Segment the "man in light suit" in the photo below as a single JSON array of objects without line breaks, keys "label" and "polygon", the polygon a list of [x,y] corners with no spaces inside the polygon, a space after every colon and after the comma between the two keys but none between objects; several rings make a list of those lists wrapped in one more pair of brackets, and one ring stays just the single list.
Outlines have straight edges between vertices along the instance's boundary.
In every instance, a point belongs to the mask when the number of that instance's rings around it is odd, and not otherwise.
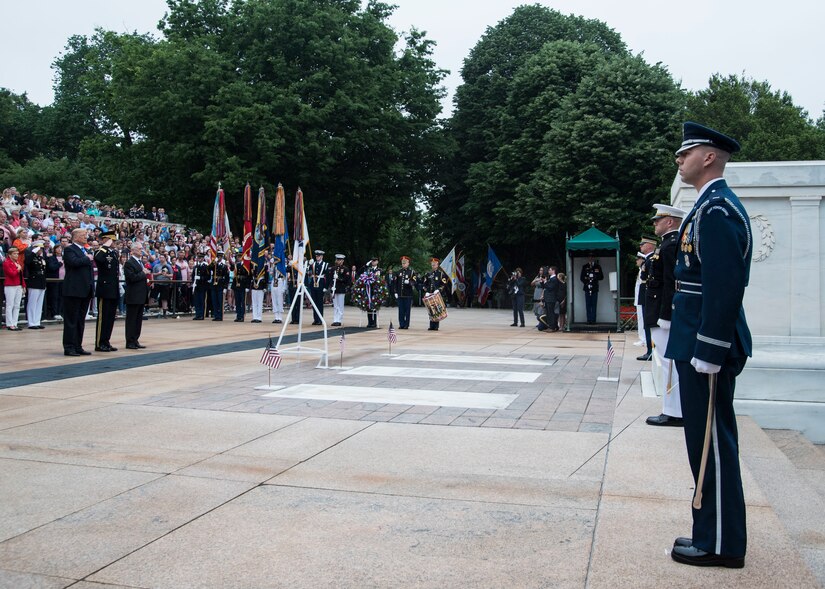
[{"label": "man in light suit", "polygon": [[126,307],[125,332],[126,338],[126,348],[135,350],[145,348],[139,341],[142,327],[143,311],[149,295],[148,277],[152,273],[140,262],[144,247],[138,242],[134,242],[130,248],[131,255],[124,265],[125,292],[124,299]]},{"label": "man in light suit", "polygon": [[89,256],[86,248],[88,235],[86,229],[73,229],[71,238],[72,243],[66,247],[63,253],[63,261],[65,269],[65,276],[63,284],[63,316],[64,320],[63,341],[64,355],[71,356],[91,355],[91,353],[83,349],[82,344],[85,326],[85,318],[94,293],[94,284],[92,260]]}]

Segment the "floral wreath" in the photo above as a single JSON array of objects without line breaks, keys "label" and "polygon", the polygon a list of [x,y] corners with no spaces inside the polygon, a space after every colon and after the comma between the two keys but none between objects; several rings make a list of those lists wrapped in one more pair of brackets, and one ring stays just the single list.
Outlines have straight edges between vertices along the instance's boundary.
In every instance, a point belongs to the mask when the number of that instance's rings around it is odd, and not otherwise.
[{"label": "floral wreath", "polygon": [[352,295],[352,302],[363,311],[368,312],[377,312],[386,301],[389,296],[388,288],[383,278],[376,279],[372,273],[363,272],[356,280],[353,286]]}]

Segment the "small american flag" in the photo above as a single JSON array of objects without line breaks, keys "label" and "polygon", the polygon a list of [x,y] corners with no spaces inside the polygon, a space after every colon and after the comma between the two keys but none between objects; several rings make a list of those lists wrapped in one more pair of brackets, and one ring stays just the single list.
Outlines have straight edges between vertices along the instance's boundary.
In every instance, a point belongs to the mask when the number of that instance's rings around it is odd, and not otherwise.
[{"label": "small american flag", "polygon": [[398,343],[397,342],[397,333],[394,327],[392,322],[391,322],[388,329],[388,340],[390,344]]},{"label": "small american flag", "polygon": [[260,363],[266,365],[271,368],[278,369],[281,363],[282,358],[277,349],[273,347],[271,338],[270,338],[267,346],[261,358]]},{"label": "small american flag", "polygon": [[339,341],[340,345],[341,352],[343,353],[345,349],[345,332],[342,331],[342,333]]},{"label": "small american flag", "polygon": [[607,347],[606,363],[608,367],[609,366],[614,356],[614,349],[609,335],[608,334]]}]

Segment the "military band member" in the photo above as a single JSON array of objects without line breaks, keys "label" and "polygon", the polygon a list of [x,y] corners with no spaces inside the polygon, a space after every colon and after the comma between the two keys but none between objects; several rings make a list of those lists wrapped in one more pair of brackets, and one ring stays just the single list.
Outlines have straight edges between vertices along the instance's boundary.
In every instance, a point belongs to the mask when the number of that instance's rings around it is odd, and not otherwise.
[{"label": "military band member", "polygon": [[[383,269],[379,267],[379,257],[373,257],[365,268],[364,272],[371,275],[373,278],[372,284],[368,285],[371,290],[371,296],[374,298],[378,296],[380,282],[384,280],[384,273]],[[368,319],[368,323],[367,327],[373,328],[377,328],[377,311],[367,311]]]},{"label": "military band member", "polygon": [[335,254],[335,265],[330,269],[328,282],[333,302],[334,314],[332,326],[341,326],[343,321],[344,305],[346,293],[351,283],[350,271],[344,266],[345,254]]},{"label": "military band member", "polygon": [[[692,537],[676,539],[671,555],[678,563],[699,566],[743,567],[747,541],[745,504],[740,471],[737,425],[733,404],[735,383],[753,349],[743,307],[743,295],[749,279],[753,242],[748,213],[723,178],[726,162],[741,148],[735,140],[715,130],[687,121],[683,128],[683,143],[675,154],[681,180],[697,189],[698,198],[680,227],[675,275],[676,288],[666,357],[674,360],[678,371],[687,452],[697,491],[702,490],[701,504],[693,507]],[[705,454],[705,432],[711,437]]]},{"label": "military band member", "polygon": [[250,272],[243,264],[242,254],[238,253],[235,257],[231,287],[233,291],[234,297],[236,315],[235,322],[243,322],[245,317],[245,310],[246,290],[250,288]]},{"label": "military band member", "polygon": [[678,208],[662,204],[655,204],[656,214],[652,219],[656,235],[662,239],[661,244],[650,257],[650,267],[646,285],[646,299],[643,308],[645,326],[649,328],[653,344],[653,352],[662,368],[660,390],[662,391],[663,409],[661,415],[648,417],[646,423],[650,425],[663,426],[679,426],[683,424],[678,382],[678,375],[673,361],[665,358],[664,354],[668,344],[673,298],[675,291],[674,273],[678,248],[677,237],[679,226],[686,213]]},{"label": "military band member", "polygon": [[[430,258],[431,271],[426,273],[423,278],[422,285],[425,297],[437,291],[441,292],[443,298],[446,304],[447,297],[446,296],[447,287],[449,283],[449,279],[444,271],[439,267],[440,259],[435,257]],[[433,330],[437,331],[440,323],[430,320],[428,330]]]},{"label": "military band member", "polygon": [[206,263],[203,252],[198,252],[196,256],[196,263],[193,269],[193,302],[195,314],[192,320],[204,320],[206,305],[206,298],[210,287],[211,279],[211,274],[210,265]]},{"label": "military band member", "polygon": [[398,303],[399,329],[408,329],[410,322],[410,316],[412,304],[413,290],[420,280],[419,275],[410,266],[410,258],[407,256],[401,256],[401,269],[395,273],[395,297]]},{"label": "military band member", "polygon": [[213,321],[223,321],[224,292],[229,284],[229,267],[224,258],[225,256],[223,251],[218,251],[216,258],[210,265],[210,284],[209,295],[212,307]]},{"label": "military band member", "polygon": [[327,287],[327,276],[328,264],[323,261],[324,251],[320,250],[314,250],[315,261],[310,264],[307,271],[307,275],[305,283],[308,288],[315,307],[313,311],[313,321],[312,325],[322,325],[321,318],[323,314],[324,294]]},{"label": "military band member", "polygon": [[117,235],[113,232],[108,232],[100,235],[101,246],[94,255],[94,261],[98,271],[96,289],[96,296],[98,300],[98,314],[96,328],[95,351],[104,352],[111,352],[118,350],[111,345],[110,340],[115,320],[120,293],[120,254],[111,246]]},{"label": "military band member", "polygon": [[254,261],[250,264],[252,268],[250,280],[250,292],[252,312],[252,323],[261,323],[262,319],[264,298],[266,291],[269,287],[269,274],[266,262],[260,269]]},{"label": "military band member", "polygon": [[604,275],[598,259],[591,255],[588,261],[582,268],[580,276],[580,280],[583,284],[587,321],[588,324],[595,324],[597,316],[597,304],[599,288],[599,281],[604,280]]}]

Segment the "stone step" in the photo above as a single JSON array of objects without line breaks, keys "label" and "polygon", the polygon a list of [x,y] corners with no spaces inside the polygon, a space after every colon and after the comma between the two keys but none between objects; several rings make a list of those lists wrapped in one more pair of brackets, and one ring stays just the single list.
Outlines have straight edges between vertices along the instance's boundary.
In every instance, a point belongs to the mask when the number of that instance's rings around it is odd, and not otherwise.
[{"label": "stone step", "polygon": [[749,418],[740,417],[740,439],[749,442],[740,444],[740,454],[743,465],[750,471],[751,475],[787,532],[797,551],[820,584],[825,588],[825,492],[825,453],[798,432],[786,430],[763,430]]}]

